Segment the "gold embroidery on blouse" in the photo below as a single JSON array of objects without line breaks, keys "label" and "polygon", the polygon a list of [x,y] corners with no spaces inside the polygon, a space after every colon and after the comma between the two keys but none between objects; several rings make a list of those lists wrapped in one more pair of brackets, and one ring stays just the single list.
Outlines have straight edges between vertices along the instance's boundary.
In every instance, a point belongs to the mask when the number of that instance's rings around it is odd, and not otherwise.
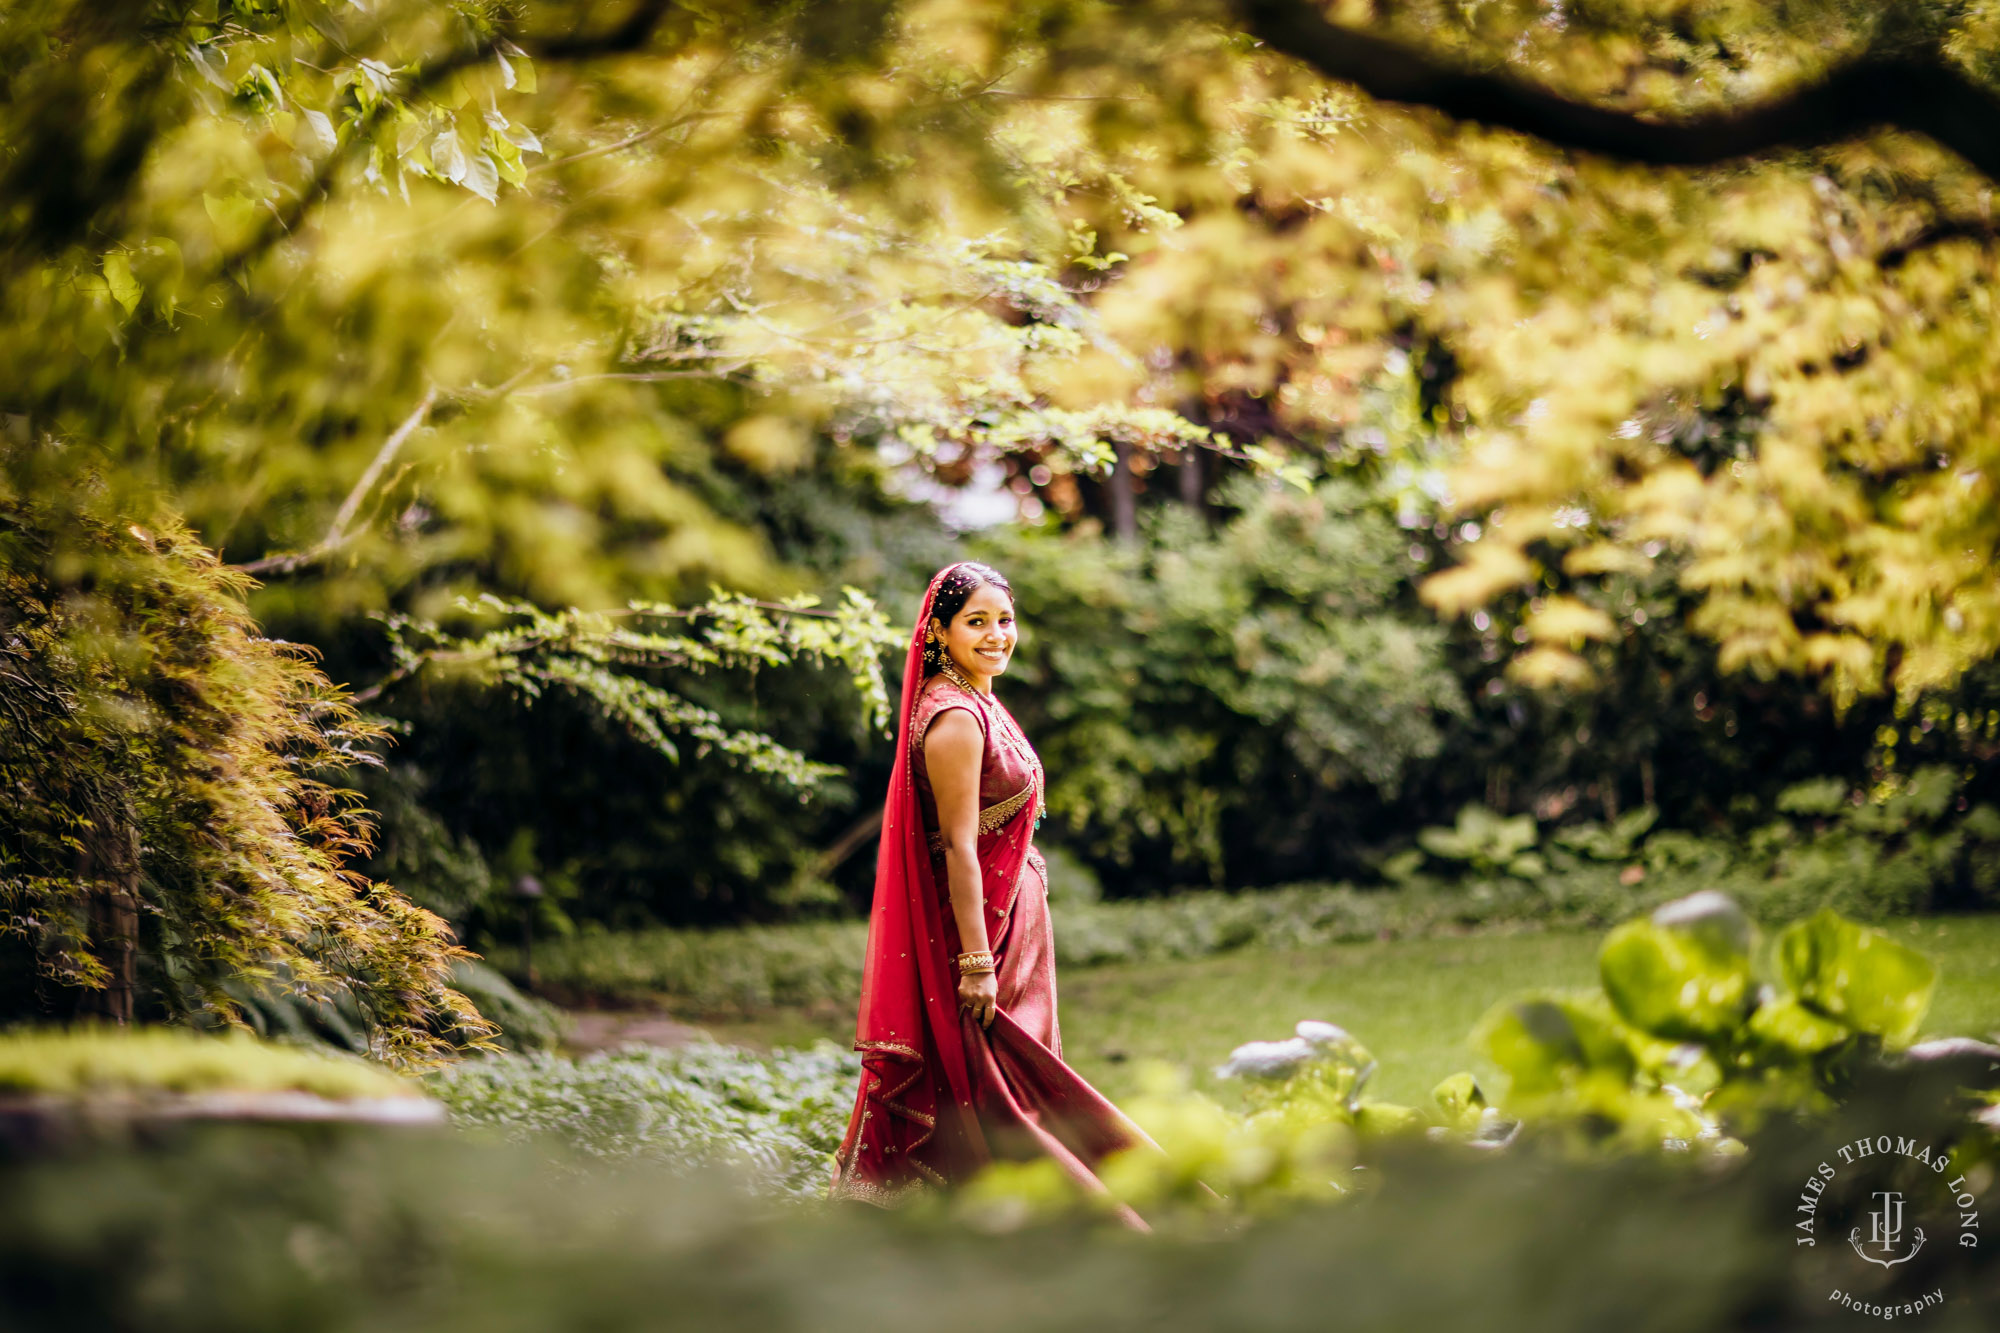
[{"label": "gold embroidery on blouse", "polygon": [[[929,724],[920,730],[916,725],[917,717],[927,699],[941,691],[928,687],[920,690],[912,706],[909,731],[912,759],[923,747]],[[984,698],[975,691],[958,690],[978,703],[975,707],[954,703],[938,709],[939,714],[949,707],[963,707],[977,717],[982,728],[983,741],[990,733],[991,719],[984,711]]]},{"label": "gold embroidery on blouse", "polygon": [[[1029,786],[1014,795],[981,810],[977,821],[978,833],[983,836],[998,832],[1036,796],[1039,784],[1031,780]],[[927,841],[933,853],[942,853],[945,848],[941,829],[927,832]]]},{"label": "gold embroidery on blouse", "polygon": [[[1000,802],[980,810],[977,828],[982,835],[997,832],[1033,799],[1039,803],[1045,791],[1045,774],[1038,756],[1004,706],[975,691],[969,691],[960,686],[958,691],[974,701],[973,713],[980,718],[985,738],[990,740],[995,719],[987,710],[998,709],[1002,745],[1021,756],[1030,773],[1029,786]],[[911,748],[913,756],[922,746],[925,734],[916,728],[916,716],[922,704],[932,691],[925,691],[918,696],[911,713]],[[943,850],[941,833],[933,832],[927,836],[933,853]]]},{"label": "gold embroidery on blouse", "polygon": [[1031,779],[1030,784],[1014,795],[982,810],[978,817],[978,827],[981,834],[996,833],[1025,806],[1035,795],[1036,785]]}]

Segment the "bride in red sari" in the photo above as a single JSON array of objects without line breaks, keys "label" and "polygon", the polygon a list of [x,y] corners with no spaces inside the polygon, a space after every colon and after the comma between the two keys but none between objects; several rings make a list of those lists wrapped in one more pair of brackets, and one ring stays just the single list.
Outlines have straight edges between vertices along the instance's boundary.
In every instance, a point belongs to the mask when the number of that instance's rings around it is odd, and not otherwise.
[{"label": "bride in red sari", "polygon": [[928,588],[908,653],[901,695],[898,747],[885,809],[855,1045],[864,1064],[851,1121],[836,1159],[830,1196],[886,1205],[922,1187],[960,1184],[992,1160],[1052,1159],[1085,1188],[1103,1189],[1094,1169],[1112,1152],[1151,1141],[1063,1061],[1057,1017],[1053,943],[1045,866],[1031,839],[1042,814],[1044,775],[1038,756],[990,686],[1007,667],[1017,636],[1010,585],[988,566],[965,561],[940,571]]}]

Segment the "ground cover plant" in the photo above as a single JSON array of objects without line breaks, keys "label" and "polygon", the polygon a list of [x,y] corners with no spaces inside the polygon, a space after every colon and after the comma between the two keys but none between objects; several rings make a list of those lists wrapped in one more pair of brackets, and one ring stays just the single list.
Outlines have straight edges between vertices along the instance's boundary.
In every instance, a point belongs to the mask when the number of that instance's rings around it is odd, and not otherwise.
[{"label": "ground cover plant", "polygon": [[740,1183],[754,1192],[809,1198],[822,1196],[860,1070],[859,1056],[826,1041],[810,1049],[761,1054],[704,1042],[669,1050],[636,1046],[574,1060],[546,1053],[462,1062],[427,1079],[426,1085],[449,1109],[456,1123],[516,1139],[532,1139],[598,1158],[651,1160],[685,1173],[704,1167],[728,1167]]}]

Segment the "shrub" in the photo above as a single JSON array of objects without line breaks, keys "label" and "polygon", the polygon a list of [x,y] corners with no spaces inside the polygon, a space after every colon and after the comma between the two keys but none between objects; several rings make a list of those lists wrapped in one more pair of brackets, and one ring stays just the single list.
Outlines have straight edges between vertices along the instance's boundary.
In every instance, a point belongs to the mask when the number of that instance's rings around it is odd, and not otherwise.
[{"label": "shrub", "polygon": [[1350,812],[1398,790],[1410,773],[1441,751],[1447,723],[1467,706],[1446,661],[1444,629],[1409,603],[1407,545],[1387,500],[1350,481],[1329,481],[1304,494],[1247,481],[1225,487],[1217,501],[1237,512],[1217,529],[1178,505],[1153,511],[1136,542],[1085,532],[993,532],[982,537],[982,555],[1010,574],[1025,627],[1009,694],[1049,768],[1048,816],[1104,872],[1140,884],[1269,882],[1280,846],[1308,848],[1309,864],[1344,852],[1355,831]]},{"label": "shrub", "polygon": [[574,1060],[552,1055],[498,1056],[469,1061],[431,1075],[427,1083],[461,1125],[491,1128],[513,1139],[539,1138],[599,1158],[646,1158],[682,1172],[717,1164],[734,1168],[740,1180],[755,1192],[807,1197],[823,1195],[859,1077],[859,1057],[823,1041],[811,1050],[760,1054],[705,1042],[669,1050],[635,1046]]},{"label": "shrub", "polygon": [[115,1017],[237,1018],[241,1006],[227,986],[273,979],[314,1000],[354,997],[372,1053],[394,1062],[419,1066],[491,1031],[468,1000],[451,986],[451,965],[463,956],[441,919],[347,868],[367,847],[369,828],[350,795],[324,781],[375,736],[300,649],[261,636],[243,605],[249,578],[227,568],[177,523],[118,526],[73,512],[15,503],[0,493],[0,669],[7,681],[0,716],[0,940],[11,939],[59,1015],[81,1007]]}]

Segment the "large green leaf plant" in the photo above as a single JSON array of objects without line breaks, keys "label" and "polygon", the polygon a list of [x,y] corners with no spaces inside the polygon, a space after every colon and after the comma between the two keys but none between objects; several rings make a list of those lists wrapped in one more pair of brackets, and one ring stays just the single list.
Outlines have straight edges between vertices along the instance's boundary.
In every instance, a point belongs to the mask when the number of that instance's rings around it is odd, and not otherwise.
[{"label": "large green leaf plant", "polygon": [[[1828,910],[1788,925],[1764,948],[1751,918],[1727,895],[1706,889],[1615,927],[1600,950],[1600,990],[1532,992],[1500,1001],[1477,1024],[1472,1040],[1505,1079],[1505,1093],[1492,1100],[1470,1071],[1440,1081],[1421,1108],[1379,1101],[1365,1094],[1377,1059],[1354,1035],[1331,1023],[1305,1020],[1290,1039],[1240,1045],[1216,1073],[1242,1083],[1244,1111],[1235,1113],[1165,1070],[1127,1107],[1160,1146],[1121,1153],[1107,1167],[1108,1197],[1084,1201],[1047,1165],[995,1167],[955,1205],[975,1220],[1008,1217],[1009,1210],[1101,1207],[1107,1198],[1132,1204],[1149,1218],[1228,1217],[1365,1193],[1379,1185],[1386,1148],[1399,1141],[1423,1140],[1475,1154],[1545,1150],[1590,1158],[1661,1152],[1712,1163],[1743,1155],[1746,1137],[1773,1117],[1816,1118],[1829,1113],[1869,1078],[1901,1078],[1928,1067],[1977,1090],[2000,1088],[2000,1048],[1960,1037],[1916,1042],[1937,981],[1937,966],[1921,952]],[[1982,1096],[1970,1104],[1982,1124],[1994,1119]]]}]

